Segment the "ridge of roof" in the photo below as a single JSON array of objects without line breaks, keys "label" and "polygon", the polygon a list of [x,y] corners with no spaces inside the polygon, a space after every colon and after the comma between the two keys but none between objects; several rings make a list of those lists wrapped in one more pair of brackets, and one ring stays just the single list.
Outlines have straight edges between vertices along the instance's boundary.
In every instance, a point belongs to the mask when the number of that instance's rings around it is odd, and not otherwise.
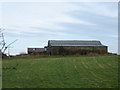
[{"label": "ridge of roof", "polygon": [[50,41],[99,41],[97,40],[47,40]]},{"label": "ridge of roof", "polygon": [[104,46],[106,45],[101,45],[103,44],[99,41],[97,40],[49,40],[48,43],[49,46]]}]

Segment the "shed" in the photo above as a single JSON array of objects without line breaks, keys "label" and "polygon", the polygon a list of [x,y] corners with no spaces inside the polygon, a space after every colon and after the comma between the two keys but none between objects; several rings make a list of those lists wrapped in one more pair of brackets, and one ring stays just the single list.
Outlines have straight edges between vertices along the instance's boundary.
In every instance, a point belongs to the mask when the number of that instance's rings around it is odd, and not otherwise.
[{"label": "shed", "polygon": [[47,50],[44,48],[27,48],[28,54],[34,54],[43,53]]}]

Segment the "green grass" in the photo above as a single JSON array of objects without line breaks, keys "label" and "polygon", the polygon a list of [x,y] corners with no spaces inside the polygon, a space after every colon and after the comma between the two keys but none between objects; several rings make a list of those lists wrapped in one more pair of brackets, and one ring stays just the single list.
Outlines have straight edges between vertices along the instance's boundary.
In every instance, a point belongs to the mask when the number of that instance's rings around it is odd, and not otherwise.
[{"label": "green grass", "polygon": [[32,57],[20,58],[16,58],[8,60],[3,60],[3,68],[8,67],[12,67],[16,65],[17,63],[19,64],[16,70],[14,69],[4,69],[3,72],[3,88],[117,88],[118,86],[118,56],[69,56],[65,57],[57,56],[48,56],[46,57]]}]

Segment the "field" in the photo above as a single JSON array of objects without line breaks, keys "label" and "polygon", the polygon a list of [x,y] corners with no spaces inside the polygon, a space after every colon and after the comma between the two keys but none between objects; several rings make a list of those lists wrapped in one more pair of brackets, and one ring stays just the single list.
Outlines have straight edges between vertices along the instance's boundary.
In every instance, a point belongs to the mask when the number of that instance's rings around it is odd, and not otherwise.
[{"label": "field", "polygon": [[[60,56],[55,56],[35,57],[31,57],[17,58],[5,60],[3,60],[3,88],[117,88],[118,86],[118,56],[116,55],[112,56],[68,56],[64,57]],[[16,68],[12,68],[15,66],[16,66]]]}]

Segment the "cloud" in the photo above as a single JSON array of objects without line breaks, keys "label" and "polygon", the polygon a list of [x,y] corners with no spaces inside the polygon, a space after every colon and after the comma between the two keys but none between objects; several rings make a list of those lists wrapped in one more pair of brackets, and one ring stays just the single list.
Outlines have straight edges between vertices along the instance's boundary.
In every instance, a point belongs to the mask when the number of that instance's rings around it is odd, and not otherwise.
[{"label": "cloud", "polygon": [[105,0],[107,1],[101,0],[56,0],[58,1],[54,0],[16,0],[18,1],[14,0],[1,0],[0,2],[119,2],[119,0]]},{"label": "cloud", "polygon": [[2,25],[2,3],[0,3],[0,29]]},{"label": "cloud", "polygon": [[[53,33],[53,30],[45,30],[40,28],[42,27],[18,27],[20,28],[16,27],[18,28],[12,27],[14,28],[8,28],[4,31],[7,33],[15,34],[15,36],[20,35],[21,36],[25,36],[31,33],[34,34],[39,34],[39,35],[43,34],[44,36],[48,35],[52,35],[65,36],[69,34],[59,31],[54,31]],[[13,37],[13,36],[12,35],[12,37]]]},{"label": "cloud", "polygon": [[42,4],[38,4],[35,6],[36,3],[30,4],[29,6],[29,3],[25,4],[21,4],[17,3],[18,4],[11,6],[13,5],[7,5],[5,2],[3,5],[3,15],[4,13],[3,19],[4,17],[3,26],[6,27],[10,27],[8,26],[12,27],[16,26],[21,27],[28,27],[33,26],[37,27],[38,26],[42,28],[48,29],[59,30],[65,30],[66,28],[62,26],[59,25],[59,23],[73,23],[89,25],[96,25],[90,22],[85,21],[81,19],[76,19],[72,17],[71,17],[64,12],[70,12],[75,10],[79,10],[78,9],[79,6],[73,5],[70,4],[70,5],[66,3],[60,4],[57,3],[57,6],[56,4],[52,4],[52,5],[48,3],[43,5]]},{"label": "cloud", "polygon": [[118,16],[118,3],[116,2],[112,2],[114,3],[110,2],[109,3],[103,2],[105,3],[99,2],[93,2],[89,3],[84,3],[82,4],[83,8],[80,9],[88,12],[93,13],[94,13],[94,14],[108,17],[117,18]]},{"label": "cloud", "polygon": [[77,24],[90,25],[97,25],[92,23],[79,19],[81,20],[75,18],[69,17],[71,16],[67,16],[63,15],[65,16],[58,17],[51,20],[52,21],[55,23],[66,23]]}]

